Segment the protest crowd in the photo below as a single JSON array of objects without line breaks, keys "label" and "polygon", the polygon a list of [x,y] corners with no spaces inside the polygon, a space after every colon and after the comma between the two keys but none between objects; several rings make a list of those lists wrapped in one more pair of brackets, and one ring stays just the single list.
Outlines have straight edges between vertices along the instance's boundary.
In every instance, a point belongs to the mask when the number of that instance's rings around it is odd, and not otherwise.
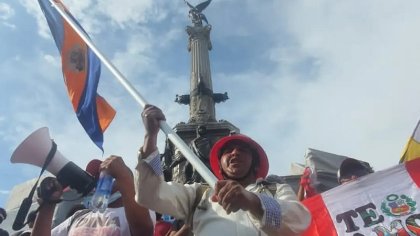
[{"label": "protest crowd", "polygon": [[[184,184],[164,181],[159,151],[156,145],[161,121],[166,120],[163,112],[156,106],[146,105],[141,115],[145,130],[143,145],[138,149],[137,165],[134,172],[125,165],[123,157],[113,155],[102,161],[95,159],[89,162],[85,170],[96,182],[100,181],[101,173],[106,173],[113,178],[114,182],[106,210],[98,211],[90,205],[95,189],[91,189],[84,200],[85,204],[71,211],[63,222],[53,227],[53,215],[57,204],[61,202],[66,187],[58,177],[48,177],[42,180],[37,196],[39,208],[29,214],[25,223],[31,227],[27,230],[19,231],[12,234],[0,229],[2,235],[156,235],[276,235],[341,235],[339,230],[334,233],[330,231],[326,234],[317,226],[319,219],[325,220],[325,215],[319,218],[315,215],[319,209],[314,209],[310,201],[316,201],[316,208],[320,207],[319,199],[323,193],[317,189],[313,182],[310,168],[305,170],[300,179],[299,189],[297,193],[286,183],[268,181],[266,177],[269,170],[268,158],[263,148],[251,138],[242,134],[234,134],[219,139],[210,150],[210,169],[217,179],[214,187],[203,183]],[[336,174],[337,190],[349,187],[354,188],[369,176],[375,173],[368,163],[351,158],[345,158],[341,163]],[[365,223],[383,223],[383,217],[374,215],[369,209],[375,209],[375,204],[371,203],[355,211],[356,215],[349,212],[337,216],[337,222],[343,223],[347,231],[357,231],[358,227],[354,219],[359,212],[373,214],[368,218],[364,218]],[[418,226],[414,221],[419,218],[417,213],[407,218],[406,228],[398,229],[406,235],[418,235]],[[375,228],[375,233],[396,231],[396,227],[386,228],[381,224]],[[0,220],[6,219],[7,213],[1,208]],[[409,198],[405,195],[396,204],[401,208],[401,200]],[[389,200],[395,200],[399,195],[390,195]],[[411,169],[418,171],[416,163]],[[412,205],[414,200],[406,202]]]},{"label": "protest crowd", "polygon": [[[13,224],[13,233],[2,229],[1,225],[8,215],[5,209],[0,208],[0,235],[66,236],[100,235],[107,236],[188,236],[193,235],[206,236],[217,235],[258,236],[270,235],[289,236],[331,236],[344,235],[409,236],[420,235],[420,212],[417,204],[420,200],[420,164],[419,153],[405,153],[399,164],[386,170],[374,171],[369,163],[349,157],[340,158],[336,167],[328,159],[323,167],[307,163],[299,178],[298,186],[293,186],[286,181],[268,176],[270,164],[269,159],[263,147],[251,137],[233,132],[218,138],[212,145],[208,145],[205,125],[197,123],[197,136],[189,147],[208,159],[208,163],[201,163],[201,159],[192,161],[186,156],[179,155],[181,161],[188,159],[193,169],[206,181],[194,181],[187,183],[165,180],[165,167],[162,162],[163,150],[158,150],[158,135],[166,119],[160,108],[142,101],[141,119],[144,129],[144,140],[139,140],[138,155],[131,157],[112,155],[103,160],[93,159],[82,169],[61,155],[45,127],[32,134],[13,152],[11,163],[28,163],[42,167],[41,172],[28,197],[23,200]],[[99,70],[99,60],[94,53],[89,54],[90,67],[85,70],[82,53],[69,52],[62,40],[66,37],[79,40],[80,36],[70,28],[64,29],[62,18],[48,0],[38,0],[61,54],[70,53],[76,68],[89,80],[96,79],[96,86],[99,78],[88,78]],[[95,82],[78,81],[83,89],[90,91],[96,108],[108,116],[99,118],[98,113],[93,127],[84,124],[85,130],[98,147],[102,149],[102,133],[113,119],[115,112],[112,107],[96,94],[96,88],[87,88]],[[194,7],[187,2],[194,27],[203,29],[203,21],[209,23],[201,11],[209,4],[209,0]],[[64,219],[55,222],[55,212],[60,211],[61,204],[68,200],[64,195],[73,190],[80,194],[76,204],[66,211]],[[81,123],[92,118],[81,104],[87,95],[72,103]],[[332,168],[334,183],[330,186],[323,186],[322,175]],[[204,94],[212,92],[201,83],[197,85],[197,93]],[[125,163],[136,158],[136,166],[132,171]],[[64,14],[71,15],[60,1],[55,1]],[[66,79],[74,71],[67,71],[63,66],[63,74]],[[34,141],[43,137],[48,140],[41,145]],[[41,179],[44,170],[48,171],[53,175]],[[32,199],[36,199],[36,209],[31,211]],[[26,160],[38,155],[37,163]],[[211,94],[215,100],[221,94]],[[174,160],[171,166],[176,164],[178,160]],[[94,141],[93,136],[101,137]],[[87,48],[82,40],[80,44]]]}]

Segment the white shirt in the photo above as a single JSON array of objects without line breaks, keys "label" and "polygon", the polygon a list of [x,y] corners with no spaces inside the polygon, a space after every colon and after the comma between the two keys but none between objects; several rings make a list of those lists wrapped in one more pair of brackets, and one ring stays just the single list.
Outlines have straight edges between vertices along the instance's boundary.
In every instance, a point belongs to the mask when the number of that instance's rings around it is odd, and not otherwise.
[{"label": "white shirt", "polygon": [[[59,225],[52,229],[51,234],[53,236],[96,236],[100,235],[105,236],[131,236],[130,231],[128,223],[125,214],[124,207],[117,208],[107,208],[103,213],[95,212],[90,211],[84,214],[79,213],[84,210],[77,212],[72,216],[67,219]],[[153,211],[149,211],[150,215],[155,223],[155,214]]]}]

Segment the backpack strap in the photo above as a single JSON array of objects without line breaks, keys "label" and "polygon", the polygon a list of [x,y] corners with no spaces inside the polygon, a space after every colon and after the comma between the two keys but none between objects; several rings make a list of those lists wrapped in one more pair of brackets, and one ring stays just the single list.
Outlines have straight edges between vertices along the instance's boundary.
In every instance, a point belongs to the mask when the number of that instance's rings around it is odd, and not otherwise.
[{"label": "backpack strap", "polygon": [[194,202],[192,206],[191,211],[187,220],[185,223],[189,225],[191,230],[192,230],[193,226],[193,217],[196,210],[206,191],[210,189],[210,186],[207,184],[200,184],[200,185],[196,190],[196,196]]}]

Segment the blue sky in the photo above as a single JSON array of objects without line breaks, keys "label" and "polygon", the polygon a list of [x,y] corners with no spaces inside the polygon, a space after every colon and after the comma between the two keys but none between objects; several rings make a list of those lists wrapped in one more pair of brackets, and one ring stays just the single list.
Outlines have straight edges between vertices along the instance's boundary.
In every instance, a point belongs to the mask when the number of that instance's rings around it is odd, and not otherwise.
[{"label": "blue sky", "polygon": [[[270,174],[289,175],[290,163],[303,162],[306,149],[311,148],[362,159],[371,163],[376,170],[387,168],[397,163],[403,147],[420,117],[420,106],[415,104],[420,98],[420,27],[419,2],[414,0],[400,1],[361,0],[347,1],[322,0],[318,1],[300,0],[289,1],[275,0],[214,0],[204,12],[213,28],[211,34],[213,49],[210,54],[214,92],[228,92],[230,100],[216,106],[216,118],[227,120],[240,128],[241,132],[255,138],[266,150],[270,159]],[[83,168],[91,158],[104,158],[112,154],[123,156],[128,166],[135,168],[136,155],[144,134],[140,118],[140,108],[103,65],[99,91],[117,111],[117,116],[105,134],[104,155],[90,140],[78,122],[68,99],[61,72],[60,57],[37,1],[33,0],[0,1],[0,150],[0,207],[5,205],[10,191],[15,185],[37,176],[41,168],[23,164],[10,164],[10,157],[17,145],[34,130],[47,126],[61,153]],[[99,0],[64,0],[65,4],[83,26],[97,46],[115,65],[146,99],[165,110],[169,126],[188,120],[188,107],[174,103],[175,95],[189,93],[189,57],[187,49],[187,35],[183,29],[190,23],[187,7],[182,0]],[[164,147],[162,134],[159,147]],[[193,5],[202,1],[190,0]]]}]

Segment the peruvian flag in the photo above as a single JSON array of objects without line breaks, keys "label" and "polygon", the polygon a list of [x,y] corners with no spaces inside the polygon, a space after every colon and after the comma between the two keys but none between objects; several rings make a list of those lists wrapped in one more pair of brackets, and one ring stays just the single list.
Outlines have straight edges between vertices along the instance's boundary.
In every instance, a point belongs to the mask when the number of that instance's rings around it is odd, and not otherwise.
[{"label": "peruvian flag", "polygon": [[332,189],[328,191],[307,199],[302,202],[310,211],[312,215],[312,221],[309,229],[305,232],[304,236],[408,236],[420,235],[420,159],[416,159],[393,167],[367,175],[347,184]]}]

